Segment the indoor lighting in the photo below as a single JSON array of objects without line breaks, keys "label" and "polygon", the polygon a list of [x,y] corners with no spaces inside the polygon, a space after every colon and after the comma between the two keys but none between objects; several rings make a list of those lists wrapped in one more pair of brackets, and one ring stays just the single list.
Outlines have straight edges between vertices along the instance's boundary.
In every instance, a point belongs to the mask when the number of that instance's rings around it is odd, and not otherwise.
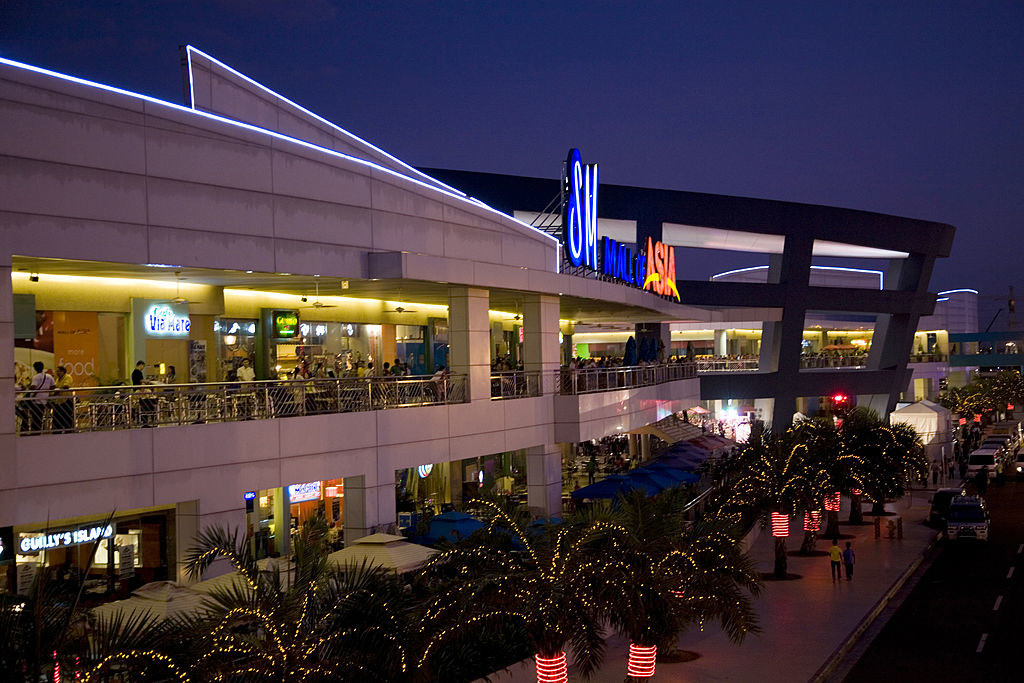
[{"label": "indoor lighting", "polygon": [[235,344],[238,338],[234,335],[226,335],[223,339],[225,344],[231,346]]}]

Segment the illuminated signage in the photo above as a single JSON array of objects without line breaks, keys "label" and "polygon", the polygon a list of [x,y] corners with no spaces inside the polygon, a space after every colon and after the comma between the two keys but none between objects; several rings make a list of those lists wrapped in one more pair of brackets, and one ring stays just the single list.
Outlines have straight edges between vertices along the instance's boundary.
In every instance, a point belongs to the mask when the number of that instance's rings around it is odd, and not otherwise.
[{"label": "illuminated signage", "polygon": [[315,500],[319,500],[321,493],[321,481],[319,481],[297,484],[288,486],[289,502],[294,503]]},{"label": "illuminated signage", "polygon": [[433,464],[427,464],[418,466],[417,471],[420,478],[425,478],[429,476],[433,468]]},{"label": "illuminated signage", "polygon": [[571,264],[578,267],[584,265],[596,270],[598,266],[597,220],[598,164],[587,165],[583,164],[579,150],[574,148],[569,153],[567,164],[567,176],[566,181],[568,190],[567,217],[565,232],[565,245]]},{"label": "illuminated signage", "polygon": [[565,183],[567,190],[566,217],[564,235],[564,247],[570,263],[575,267],[585,266],[624,283],[664,296],[680,299],[676,285],[674,248],[648,237],[645,249],[636,251],[608,237],[604,237],[599,252],[597,230],[598,164],[583,165],[579,149],[570,150],[567,162]]},{"label": "illuminated signage", "polygon": [[21,536],[19,543],[19,549],[22,554],[32,553],[44,550],[78,545],[93,542],[101,538],[110,538],[113,534],[113,527],[109,525],[97,525],[71,530],[44,534]]},{"label": "illuminated signage", "polygon": [[254,491],[248,491],[244,493],[243,498],[246,501],[250,501],[255,499],[256,497],[256,492]]},{"label": "illuminated signage", "polygon": [[296,337],[299,332],[299,321],[297,311],[279,310],[273,312],[272,318],[274,334],[275,338],[287,338]]},{"label": "illuminated signage", "polygon": [[153,336],[176,337],[188,337],[191,326],[186,304],[181,306],[163,303],[150,306],[146,311],[143,318],[143,323],[146,334]]},{"label": "illuminated signage", "polygon": [[648,237],[646,250],[637,252],[609,237],[603,237],[602,242],[602,259],[600,272],[624,283],[665,296],[671,296],[677,300],[681,299],[676,286],[674,248]]}]

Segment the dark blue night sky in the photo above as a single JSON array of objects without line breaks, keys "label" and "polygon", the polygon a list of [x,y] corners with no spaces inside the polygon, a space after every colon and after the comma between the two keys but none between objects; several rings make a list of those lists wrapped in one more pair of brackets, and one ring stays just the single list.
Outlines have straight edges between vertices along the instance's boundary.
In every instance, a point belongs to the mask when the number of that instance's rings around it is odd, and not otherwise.
[{"label": "dark blue night sky", "polygon": [[[192,44],[415,165],[555,177],[568,147],[581,147],[586,160],[601,162],[602,181],[847,206],[951,223],[958,228],[953,257],[937,265],[932,288],[973,287],[1002,300],[1009,283],[1024,291],[1019,269],[1024,194],[1024,2],[578,2],[394,2],[332,3],[325,0],[172,2],[49,2],[17,0],[0,3],[0,55],[178,102],[182,101],[177,45]],[[984,299],[982,317],[1003,303]]]}]

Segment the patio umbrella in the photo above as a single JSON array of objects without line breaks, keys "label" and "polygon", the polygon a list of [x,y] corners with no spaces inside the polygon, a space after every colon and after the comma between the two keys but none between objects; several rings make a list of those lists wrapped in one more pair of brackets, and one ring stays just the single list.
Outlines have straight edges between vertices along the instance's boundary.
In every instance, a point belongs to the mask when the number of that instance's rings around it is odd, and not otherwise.
[{"label": "patio umbrella", "polygon": [[450,511],[435,516],[430,520],[428,536],[435,540],[446,539],[454,542],[466,537],[484,526],[483,522],[468,514],[456,511]]},{"label": "patio umbrella", "polygon": [[650,481],[644,481],[640,479],[631,479],[626,475],[612,475],[603,480],[589,486],[578,489],[571,494],[573,498],[581,499],[590,498],[594,499],[601,498],[611,499],[632,489],[640,489],[651,495],[655,495],[664,489]]},{"label": "patio umbrella", "polygon": [[377,533],[357,540],[350,545],[329,555],[328,562],[335,564],[359,565],[365,562],[372,565],[378,565],[401,574],[418,569],[439,551],[410,542],[401,536]]}]

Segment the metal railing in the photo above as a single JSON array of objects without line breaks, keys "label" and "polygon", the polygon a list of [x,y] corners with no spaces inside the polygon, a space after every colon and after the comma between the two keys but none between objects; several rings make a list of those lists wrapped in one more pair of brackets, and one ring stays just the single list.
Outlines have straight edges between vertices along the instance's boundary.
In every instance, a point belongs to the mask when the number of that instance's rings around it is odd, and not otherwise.
[{"label": "metal railing", "polygon": [[490,393],[492,400],[532,397],[536,397],[542,395],[541,376],[540,371],[505,371],[505,372],[491,372],[491,388]]},{"label": "metal railing", "polygon": [[563,369],[558,372],[557,393],[564,395],[573,395],[649,386],[696,377],[697,367],[695,363],[688,362],[663,365],[616,367],[608,368]]},{"label": "metal railing", "polygon": [[849,355],[847,356],[801,356],[801,369],[818,369],[841,368],[861,368],[866,366],[867,360],[867,355]]},{"label": "metal railing", "polygon": [[17,427],[19,434],[84,432],[276,418],[334,413],[370,411],[406,407],[463,403],[466,399],[466,380],[464,375],[450,375],[443,378],[427,376],[348,378],[321,378],[304,380],[193,384],[74,388],[61,391],[19,391],[15,401]]},{"label": "metal railing", "polygon": [[702,358],[704,359],[696,359],[697,372],[701,373],[708,372],[725,372],[754,371],[758,370],[759,364],[759,359]]}]

